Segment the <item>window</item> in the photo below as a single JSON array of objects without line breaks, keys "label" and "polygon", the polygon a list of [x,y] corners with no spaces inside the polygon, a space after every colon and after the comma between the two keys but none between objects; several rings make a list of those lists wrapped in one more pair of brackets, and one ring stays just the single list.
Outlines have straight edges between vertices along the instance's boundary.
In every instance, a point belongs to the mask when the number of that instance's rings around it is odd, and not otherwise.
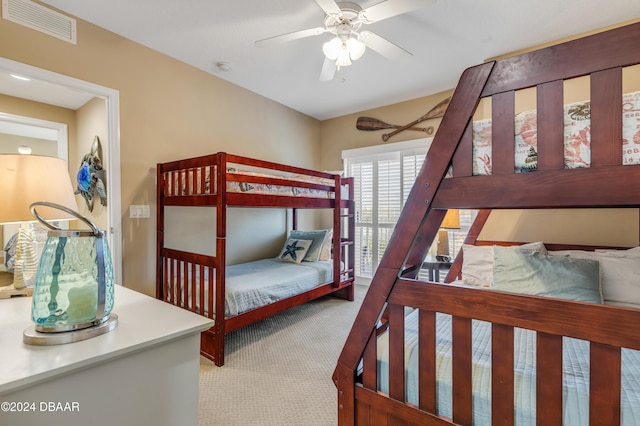
[{"label": "window", "polygon": [[356,260],[355,273],[357,277],[368,278],[372,277],[385,250],[405,202],[423,163],[432,138],[343,151],[342,155],[347,175],[354,177],[355,187],[356,234],[355,239]]},{"label": "window", "polygon": [[[371,279],[386,249],[392,233],[411,189],[420,171],[433,138],[418,140],[343,151],[342,156],[344,160],[346,175],[354,177],[356,225],[355,246],[356,257],[355,266],[355,275],[362,281]],[[475,211],[464,211],[460,210],[460,229],[448,230],[449,253],[455,255],[460,248],[475,217]],[[436,240],[431,251],[435,257]]]}]

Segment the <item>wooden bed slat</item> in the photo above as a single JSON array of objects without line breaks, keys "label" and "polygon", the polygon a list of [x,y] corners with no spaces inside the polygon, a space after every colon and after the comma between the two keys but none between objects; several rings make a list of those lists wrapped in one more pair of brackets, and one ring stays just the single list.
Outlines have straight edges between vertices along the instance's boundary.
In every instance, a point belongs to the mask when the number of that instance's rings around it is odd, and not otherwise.
[{"label": "wooden bed slat", "polygon": [[452,365],[453,421],[460,424],[472,425],[472,420],[472,324],[471,319],[456,316],[452,316]]},{"label": "wooden bed slat", "polygon": [[473,138],[472,121],[470,120],[464,132],[457,149],[454,155],[452,163],[454,176],[458,177],[465,176],[472,176],[473,172]]},{"label": "wooden bed slat", "polygon": [[591,167],[614,165],[620,165],[622,161],[622,143],[611,143],[615,141],[622,141],[622,69],[618,67],[591,74]]},{"label": "wooden bed slat", "polygon": [[392,304],[388,306],[389,316],[389,397],[399,400],[404,400],[405,394],[405,377],[404,373],[405,367],[404,346],[404,306],[396,305]]},{"label": "wooden bed slat", "polygon": [[564,96],[562,80],[557,80],[552,82],[540,84],[537,88],[537,138],[538,170],[557,170],[562,169],[564,165],[563,156],[563,144],[559,141],[563,141],[564,135],[563,104]]},{"label": "wooden bed slat", "polygon": [[621,377],[621,355],[620,348],[594,343],[592,341],[590,351],[590,404],[589,419],[590,425],[615,425],[620,424],[621,383],[619,378]]},{"label": "wooden bed slat", "polygon": [[434,312],[419,310],[419,338],[419,358],[418,363],[419,367],[419,407],[424,410],[430,412],[436,412],[436,343],[435,339],[436,333],[436,316]]},{"label": "wooden bed slat", "polygon": [[515,122],[514,118],[515,110],[515,95],[513,91],[510,91],[494,95],[492,103],[492,128],[491,132],[492,144],[492,173],[495,175],[506,174],[513,175],[515,159]]},{"label": "wooden bed slat", "polygon": [[[198,313],[202,315],[204,315],[205,314],[204,309],[201,308],[205,306],[205,293],[204,291],[200,291],[198,295],[199,301],[200,310]],[[203,265],[199,265],[199,269],[200,277],[205,277],[205,268]],[[201,279],[198,283],[201,289],[204,287],[203,283],[203,279],[201,278]]]},{"label": "wooden bed slat", "polygon": [[364,352],[363,361],[362,382],[365,387],[372,390],[377,390],[377,333],[373,332],[371,336]]},{"label": "wooden bed slat", "polygon": [[492,326],[492,353],[491,366],[492,377],[491,386],[491,408],[492,424],[514,424],[514,354],[513,350],[514,344],[514,328],[494,323]]},{"label": "wooden bed slat", "polygon": [[563,359],[562,336],[552,335],[544,333],[538,332],[536,336],[536,401],[545,401],[545,403],[536,405],[536,420],[538,425],[561,426],[563,422],[563,400],[562,375]]}]

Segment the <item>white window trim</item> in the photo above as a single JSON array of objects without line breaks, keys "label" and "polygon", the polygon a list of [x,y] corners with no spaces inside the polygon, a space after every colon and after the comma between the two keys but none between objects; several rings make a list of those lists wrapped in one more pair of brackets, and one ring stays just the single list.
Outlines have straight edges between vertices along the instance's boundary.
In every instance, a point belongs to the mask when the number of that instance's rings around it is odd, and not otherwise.
[{"label": "white window trim", "polygon": [[373,146],[350,149],[342,151],[342,158],[346,167],[346,160],[350,158],[378,155],[392,152],[407,151],[413,149],[417,149],[421,152],[426,152],[430,146],[433,140],[432,136],[431,138],[425,138],[388,144],[377,145]]}]

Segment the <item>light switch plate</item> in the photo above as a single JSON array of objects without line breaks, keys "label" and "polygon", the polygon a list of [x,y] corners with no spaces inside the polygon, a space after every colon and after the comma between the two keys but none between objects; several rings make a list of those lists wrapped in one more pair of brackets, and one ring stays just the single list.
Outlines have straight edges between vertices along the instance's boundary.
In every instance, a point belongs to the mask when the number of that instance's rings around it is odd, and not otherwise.
[{"label": "light switch plate", "polygon": [[149,218],[150,216],[150,206],[148,205],[131,205],[130,208],[130,218]]}]

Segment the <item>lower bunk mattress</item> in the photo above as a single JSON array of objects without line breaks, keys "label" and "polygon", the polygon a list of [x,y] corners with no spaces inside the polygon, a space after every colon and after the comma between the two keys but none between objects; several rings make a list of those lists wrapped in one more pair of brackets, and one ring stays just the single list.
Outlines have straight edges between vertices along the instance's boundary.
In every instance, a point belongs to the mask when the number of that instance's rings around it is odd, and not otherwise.
[{"label": "lower bunk mattress", "polygon": [[280,261],[276,259],[265,259],[257,261],[228,266],[226,272],[225,316],[232,316],[307,291],[327,282],[331,282],[333,278],[333,261],[302,262],[298,264]]},{"label": "lower bunk mattress", "polygon": [[[333,280],[333,261],[302,262],[298,264],[280,261],[275,258],[269,258],[256,261],[226,266],[225,317],[233,316],[309,290]],[[199,301],[200,287],[200,279],[198,270],[193,277],[190,271],[185,271],[181,276],[183,283],[195,282],[196,301]],[[182,285],[180,294],[178,298],[191,309],[192,296],[188,285]],[[204,299],[208,300],[209,277],[206,269],[203,283],[205,294]],[[176,289],[167,288],[169,293]]]},{"label": "lower bunk mattress", "polygon": [[[589,425],[589,342],[565,337],[563,341],[563,425]],[[530,330],[514,329],[514,363],[515,425],[535,425],[536,409],[536,333]],[[474,425],[491,425],[491,323],[473,320],[472,324],[473,420]],[[452,343],[451,316],[438,313],[436,317],[437,389],[437,414],[452,418]],[[640,351],[622,349],[621,418],[622,425],[640,425]],[[418,311],[414,310],[405,317],[405,376],[406,401],[418,406]],[[383,333],[378,340],[378,390],[388,394],[388,333]]]}]

